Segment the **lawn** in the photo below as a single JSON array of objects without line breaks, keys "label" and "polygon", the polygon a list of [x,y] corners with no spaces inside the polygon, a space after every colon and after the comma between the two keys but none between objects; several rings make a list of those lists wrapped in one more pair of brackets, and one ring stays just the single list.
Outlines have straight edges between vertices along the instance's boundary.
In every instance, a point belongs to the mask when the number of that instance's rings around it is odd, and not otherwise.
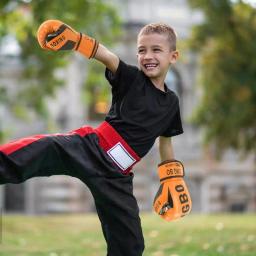
[{"label": "lawn", "polygon": [[[181,220],[170,223],[164,221],[153,214],[142,214],[142,221],[145,239],[146,249],[143,255],[148,256],[216,256],[220,255],[225,256],[256,256],[256,215],[191,215]],[[48,256],[105,256],[106,246],[101,231],[100,225],[95,215],[59,215],[57,216],[41,216],[37,217],[25,216],[2,216],[2,234],[0,246],[0,256],[25,256],[29,255]]]}]

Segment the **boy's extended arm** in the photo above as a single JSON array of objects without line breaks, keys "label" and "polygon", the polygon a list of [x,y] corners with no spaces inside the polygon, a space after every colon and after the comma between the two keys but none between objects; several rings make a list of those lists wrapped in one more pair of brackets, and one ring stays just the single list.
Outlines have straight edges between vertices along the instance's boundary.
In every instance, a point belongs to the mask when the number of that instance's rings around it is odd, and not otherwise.
[{"label": "boy's extended arm", "polygon": [[118,67],[119,63],[119,59],[117,55],[116,55],[104,46],[98,43],[96,39],[92,38],[85,34],[79,33],[69,26],[61,21],[57,20],[46,20],[39,28],[37,34],[38,41],[41,47],[44,49],[56,51],[65,50],[74,50],[79,52],[83,55],[88,58],[94,58],[102,63],[110,70],[115,73]]}]

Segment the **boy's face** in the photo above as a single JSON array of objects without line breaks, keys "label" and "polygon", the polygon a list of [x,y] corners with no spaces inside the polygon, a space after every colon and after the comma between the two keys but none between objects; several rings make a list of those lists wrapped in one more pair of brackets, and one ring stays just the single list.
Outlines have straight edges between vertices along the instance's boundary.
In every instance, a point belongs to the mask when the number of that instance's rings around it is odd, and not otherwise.
[{"label": "boy's face", "polygon": [[155,33],[150,33],[152,34],[141,35],[138,37],[137,46],[138,50],[137,54],[138,62],[140,68],[144,73],[147,76],[153,81],[156,80],[164,80],[169,68],[171,64],[175,63],[178,57],[178,52],[170,49],[170,45],[167,35]]}]

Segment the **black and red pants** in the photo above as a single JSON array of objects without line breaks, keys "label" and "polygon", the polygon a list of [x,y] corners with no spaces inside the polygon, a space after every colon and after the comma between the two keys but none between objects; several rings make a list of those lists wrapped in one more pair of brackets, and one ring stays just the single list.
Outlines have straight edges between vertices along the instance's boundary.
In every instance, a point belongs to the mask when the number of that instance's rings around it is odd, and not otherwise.
[{"label": "black and red pants", "polygon": [[25,181],[30,178],[35,177],[57,175],[68,175],[78,178],[87,185],[93,196],[98,215],[102,225],[102,230],[108,246],[108,256],[141,256],[144,249],[144,242],[139,215],[139,211],[136,199],[133,195],[133,173],[130,172],[131,168],[139,159],[139,158],[114,129],[105,121],[101,126],[95,129],[89,126],[85,126],[66,134],[38,135],[17,140],[4,145],[0,146],[0,184],[13,183],[20,183]]}]

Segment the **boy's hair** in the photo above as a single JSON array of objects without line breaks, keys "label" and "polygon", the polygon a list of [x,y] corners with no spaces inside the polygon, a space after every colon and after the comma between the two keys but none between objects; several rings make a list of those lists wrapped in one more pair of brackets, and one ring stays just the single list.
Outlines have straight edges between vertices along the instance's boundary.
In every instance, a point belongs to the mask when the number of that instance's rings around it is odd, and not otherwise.
[{"label": "boy's hair", "polygon": [[176,50],[176,41],[177,35],[174,29],[170,26],[164,23],[151,23],[146,25],[139,31],[138,37],[142,35],[148,35],[153,33],[157,33],[162,35],[167,35],[171,48],[171,50]]}]

